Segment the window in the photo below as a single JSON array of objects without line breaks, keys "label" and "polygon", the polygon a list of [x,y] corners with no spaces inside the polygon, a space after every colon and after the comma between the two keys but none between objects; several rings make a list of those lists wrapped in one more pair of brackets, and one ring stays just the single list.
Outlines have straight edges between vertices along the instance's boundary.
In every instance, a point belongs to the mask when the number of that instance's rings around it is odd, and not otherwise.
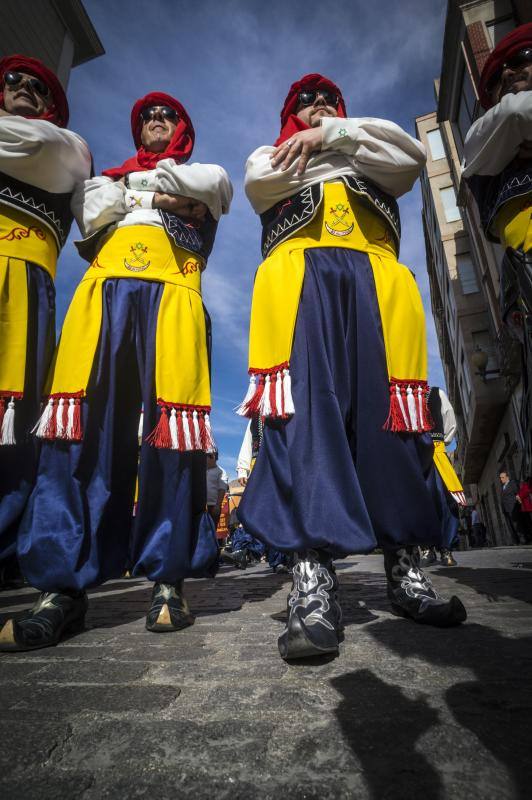
[{"label": "window", "polygon": [[440,196],[445,216],[446,222],[450,223],[461,219],[461,215],[456,203],[456,196],[453,186],[440,188]]},{"label": "window", "polygon": [[427,139],[432,161],[436,161],[445,158],[445,151],[441,134],[439,129],[435,129],[427,132]]},{"label": "window", "polygon": [[493,379],[499,377],[499,366],[496,348],[488,329],[477,331],[472,332],[472,338],[474,347],[478,347],[485,352],[488,357],[488,361],[486,365],[486,372],[491,372],[485,376],[486,380]]},{"label": "window", "polygon": [[457,269],[462,291],[464,295],[475,293],[479,291],[479,289],[474,264],[469,254],[461,254],[457,256]]},{"label": "window", "polygon": [[467,133],[475,118],[475,109],[476,97],[472,82],[464,61],[462,68],[461,84],[456,119],[456,126],[458,127],[459,137],[457,137],[457,144],[461,157],[463,154],[463,146]]},{"label": "window", "polygon": [[469,373],[469,368],[465,360],[464,353],[462,349],[460,360],[460,374],[459,383],[461,391],[464,410],[466,413],[469,409],[471,390],[471,383]]},{"label": "window", "polygon": [[515,28],[515,21],[511,15],[498,19],[487,22],[486,25],[492,47],[495,47],[504,36]]}]

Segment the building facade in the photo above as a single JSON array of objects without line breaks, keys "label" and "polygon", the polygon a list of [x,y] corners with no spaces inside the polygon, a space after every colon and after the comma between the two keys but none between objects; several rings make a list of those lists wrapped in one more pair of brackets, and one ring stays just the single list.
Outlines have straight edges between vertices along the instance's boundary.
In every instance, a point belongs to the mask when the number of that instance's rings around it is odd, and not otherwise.
[{"label": "building facade", "polygon": [[0,4],[0,57],[15,53],[38,58],[54,71],[66,89],[71,68],[105,53],[104,48],[80,0],[3,0]]},{"label": "building facade", "polygon": [[475,203],[461,175],[464,140],[471,123],[482,113],[477,90],[481,70],[489,53],[502,37],[517,25],[532,21],[532,3],[515,0],[449,0],[444,37],[441,76],[435,83],[436,110],[416,118],[416,133],[427,149],[427,166],[422,176],[423,224],[432,306],[449,397],[456,413],[458,428],[454,461],[471,503],[478,503],[491,543],[498,545],[510,544],[512,539],[504,523],[499,501],[500,489],[499,472],[505,470],[515,477],[519,476],[524,441],[519,422],[521,392],[519,351],[504,329],[499,311],[499,266],[503,249],[487,240],[482,231]]}]

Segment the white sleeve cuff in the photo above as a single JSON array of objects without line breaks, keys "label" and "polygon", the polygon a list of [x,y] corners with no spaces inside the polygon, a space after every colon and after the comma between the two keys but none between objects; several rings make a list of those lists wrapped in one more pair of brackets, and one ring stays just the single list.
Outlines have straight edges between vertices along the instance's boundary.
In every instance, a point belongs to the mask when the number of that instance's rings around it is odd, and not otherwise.
[{"label": "white sleeve cuff", "polygon": [[156,191],[156,170],[148,170],[141,172],[133,172],[129,173],[128,178],[129,189],[135,191]]},{"label": "white sleeve cuff", "polygon": [[128,189],[125,193],[124,199],[127,212],[129,212],[140,209],[152,209],[153,207],[152,203],[154,195],[154,191],[139,191]]},{"label": "white sleeve cuff", "polygon": [[247,478],[248,476],[248,470],[244,468],[239,467],[237,470],[237,476],[239,479],[242,478]]},{"label": "white sleeve cuff", "polygon": [[320,120],[322,135],[322,150],[333,150],[348,154],[353,154],[355,147],[354,147],[359,126],[357,121],[350,119],[325,117]]}]

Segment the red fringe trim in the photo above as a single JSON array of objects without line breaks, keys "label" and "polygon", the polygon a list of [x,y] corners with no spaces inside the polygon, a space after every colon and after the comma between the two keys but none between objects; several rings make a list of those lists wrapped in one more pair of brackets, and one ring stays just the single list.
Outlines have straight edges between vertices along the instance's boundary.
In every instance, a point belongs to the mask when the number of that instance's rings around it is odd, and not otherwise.
[{"label": "red fringe trim", "polygon": [[[181,405],[158,400],[158,404],[161,411],[158,422],[154,429],[145,439],[146,443],[161,449],[176,449],[181,452],[196,450],[208,450],[210,446],[209,438],[205,422],[205,415],[209,413],[211,406],[199,406]],[[177,448],[174,448],[169,423],[169,416],[173,408],[176,412]],[[194,410],[198,415],[198,423],[200,434],[199,442],[194,425],[193,416]],[[186,448],[185,425],[187,425],[191,444],[191,448]],[[182,411],[186,411],[186,418],[183,417]]]},{"label": "red fringe trim", "polygon": [[263,375],[270,374],[268,375],[273,375],[278,372],[282,373],[283,369],[288,369],[289,365],[288,360],[278,365],[268,368],[262,369],[249,367],[248,374]]},{"label": "red fringe trim", "polygon": [[81,441],[82,437],[81,414],[81,402],[79,398],[74,398],[74,420],[72,432],[71,437],[73,441]]},{"label": "red fringe trim", "polygon": [[[38,430],[39,422],[34,430],[39,438],[43,438],[48,440],[59,439],[66,441],[81,441],[83,435],[81,421],[81,400],[85,395],[84,389],[73,393],[53,393],[44,399],[41,415],[41,419],[46,413],[51,399],[52,405],[50,416],[44,429]],[[57,405],[60,399],[63,399],[62,420],[62,434],[58,437],[57,426]],[[69,403],[70,398],[74,400],[73,425],[70,433],[68,430],[68,420],[70,403]]]},{"label": "red fringe trim", "polygon": [[5,398],[2,396],[0,396],[0,429],[1,429],[5,412]]},{"label": "red fringe trim", "polygon": [[[392,377],[389,384],[390,398],[389,414],[382,428],[394,432],[402,432],[421,433],[433,430],[434,424],[428,406],[429,387],[427,381],[416,379],[412,380],[396,379]],[[408,401],[408,389],[411,389],[415,410],[415,421],[410,412]]]}]

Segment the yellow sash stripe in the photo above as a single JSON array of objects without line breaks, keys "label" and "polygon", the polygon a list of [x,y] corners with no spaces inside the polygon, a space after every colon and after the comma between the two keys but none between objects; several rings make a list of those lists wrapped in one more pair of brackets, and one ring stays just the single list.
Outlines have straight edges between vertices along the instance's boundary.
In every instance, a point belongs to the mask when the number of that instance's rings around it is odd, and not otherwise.
[{"label": "yellow sash stripe", "polygon": [[503,248],[510,247],[528,252],[532,249],[532,192],[524,196],[518,197],[505,203],[497,215],[495,222],[495,226]]},{"label": "yellow sash stripe", "polygon": [[434,443],[434,462],[437,469],[447,490],[452,493],[459,493],[464,491],[461,483],[446,452],[444,442],[436,440]]}]

